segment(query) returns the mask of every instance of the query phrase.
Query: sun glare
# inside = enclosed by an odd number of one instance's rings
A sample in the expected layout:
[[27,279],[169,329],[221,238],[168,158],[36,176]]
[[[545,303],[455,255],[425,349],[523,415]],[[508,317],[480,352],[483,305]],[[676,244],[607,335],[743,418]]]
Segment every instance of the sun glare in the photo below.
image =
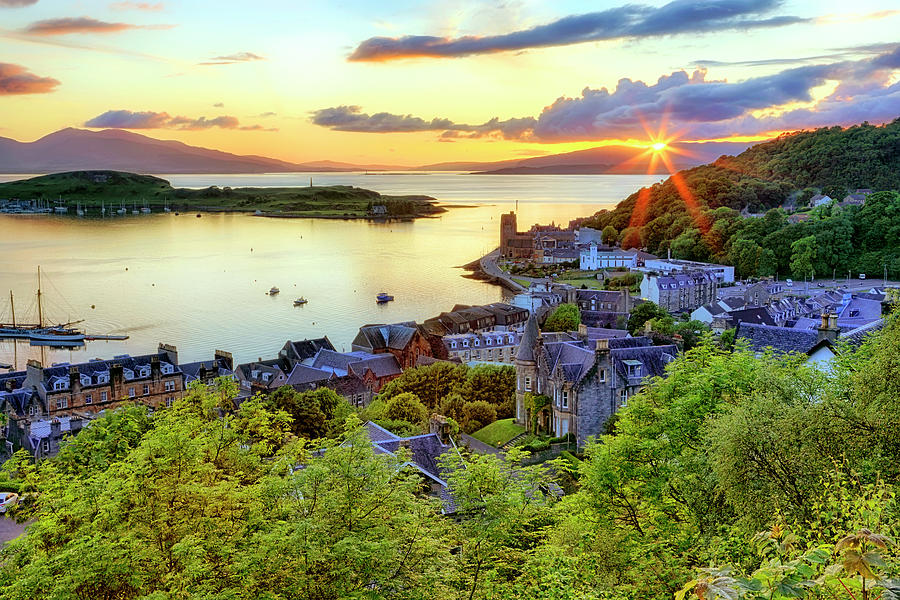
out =
[[663,150],[667,147],[667,144],[663,142],[656,142],[651,145],[652,150],[656,151],[654,152],[659,152]]

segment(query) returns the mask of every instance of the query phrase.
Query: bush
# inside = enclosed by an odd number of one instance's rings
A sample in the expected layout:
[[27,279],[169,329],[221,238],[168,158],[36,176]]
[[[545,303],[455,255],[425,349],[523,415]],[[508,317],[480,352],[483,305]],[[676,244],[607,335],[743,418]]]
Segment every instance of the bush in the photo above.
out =
[[564,436],[552,438],[549,441],[550,444],[567,443],[573,443],[577,440],[574,434],[570,432]]
[[485,401],[466,402],[463,408],[464,421],[463,424],[464,430],[468,433],[474,432],[481,428],[494,422],[497,420],[497,410],[493,405]]
[[20,494],[22,487],[22,483],[17,481],[7,480],[0,480],[0,492],[10,492]]
[[524,445],[520,447],[529,452],[534,453],[550,449],[550,444],[547,440],[535,439]]
[[403,437],[408,437],[421,434],[421,428],[407,421],[396,419],[381,419],[373,422],[396,435]]

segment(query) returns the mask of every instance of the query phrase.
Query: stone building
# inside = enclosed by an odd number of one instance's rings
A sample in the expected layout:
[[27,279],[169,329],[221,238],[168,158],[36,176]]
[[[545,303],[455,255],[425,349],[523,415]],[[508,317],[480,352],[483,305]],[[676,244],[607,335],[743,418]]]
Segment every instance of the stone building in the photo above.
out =
[[514,212],[501,215],[500,224],[500,253],[502,258],[511,259],[531,259],[534,251],[534,237],[533,233],[519,233],[517,229],[517,218]]
[[519,344],[520,334],[513,331],[490,331],[492,332],[458,334],[443,336],[442,341],[447,359],[459,359],[462,363],[491,363],[512,364]]
[[675,358],[677,351],[675,345],[653,346],[649,337],[613,338],[595,335],[588,329],[568,334],[541,334],[535,319],[531,319],[526,326],[515,360],[517,380],[516,393],[516,422],[528,429],[559,437],[572,433],[582,448],[590,437],[602,434],[607,420],[620,408],[626,405],[630,397],[642,389],[646,378],[664,375],[665,365]]
[[366,325],[360,328],[351,345],[352,351],[359,351],[374,354],[391,353],[397,360],[401,369],[413,368],[420,356],[432,356],[432,347],[415,322],[403,322],[394,324]]
[[697,270],[691,271],[672,272],[666,275],[647,273],[642,281],[640,290],[642,298],[650,300],[671,313],[691,312],[701,306],[714,303],[717,299],[718,281],[715,273],[711,271]]

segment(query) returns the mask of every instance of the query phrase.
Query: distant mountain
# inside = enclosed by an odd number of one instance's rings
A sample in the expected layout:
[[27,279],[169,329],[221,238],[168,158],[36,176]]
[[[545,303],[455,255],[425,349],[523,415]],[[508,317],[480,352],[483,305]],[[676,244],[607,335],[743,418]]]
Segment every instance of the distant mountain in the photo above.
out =
[[347,170],[320,168],[311,169],[307,166],[259,156],[244,156],[187,145],[181,142],[160,140],[122,130],[91,131],[69,128],[48,135],[33,142],[20,142],[7,138],[0,138],[0,173],[44,173],[98,169],[162,174],[175,173],[243,173],[286,172],[312,170]]
[[[650,169],[652,154],[643,148],[619,145],[611,145],[566,153],[495,163],[457,163],[457,165],[467,164],[462,170],[467,170],[490,174],[646,174]],[[721,142],[670,143],[667,155],[675,170],[688,168],[713,161],[723,155],[736,155],[748,148],[751,143]],[[669,173],[669,169],[663,161],[657,160],[651,174]],[[454,163],[444,163],[440,165],[431,165],[430,169],[439,170]]]
[[[605,146],[573,152],[530,158],[490,162],[450,162],[411,167],[380,164],[356,164],[326,160],[295,163],[254,155],[240,155],[188,145],[178,141],[160,140],[123,130],[113,129],[95,131],[67,128],[48,135],[33,142],[21,142],[0,136],[0,173],[47,173],[89,170],[111,170],[152,174],[209,173],[319,172],[376,171],[469,171],[516,174],[546,173],[550,174],[625,173],[647,173],[650,160],[644,149],[627,146]],[[673,148],[689,152],[688,156],[669,153],[676,169],[686,168],[712,161],[724,154],[735,155],[747,148],[749,144],[713,142],[673,144]],[[664,166],[658,166],[655,173],[667,172]]]

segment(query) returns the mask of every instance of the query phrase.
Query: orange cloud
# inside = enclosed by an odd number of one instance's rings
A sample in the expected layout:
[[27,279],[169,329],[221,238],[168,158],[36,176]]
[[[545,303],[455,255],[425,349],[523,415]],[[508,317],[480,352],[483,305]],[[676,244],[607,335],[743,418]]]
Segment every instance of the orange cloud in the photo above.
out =
[[62,18],[44,20],[33,23],[26,28],[25,32],[32,35],[50,36],[74,34],[93,33],[108,34],[137,29],[171,29],[174,25],[138,25],[125,23],[100,21],[89,17],[66,17]]
[[0,96],[7,95],[37,94],[53,92],[60,82],[54,78],[36,76],[22,66],[0,62]]

